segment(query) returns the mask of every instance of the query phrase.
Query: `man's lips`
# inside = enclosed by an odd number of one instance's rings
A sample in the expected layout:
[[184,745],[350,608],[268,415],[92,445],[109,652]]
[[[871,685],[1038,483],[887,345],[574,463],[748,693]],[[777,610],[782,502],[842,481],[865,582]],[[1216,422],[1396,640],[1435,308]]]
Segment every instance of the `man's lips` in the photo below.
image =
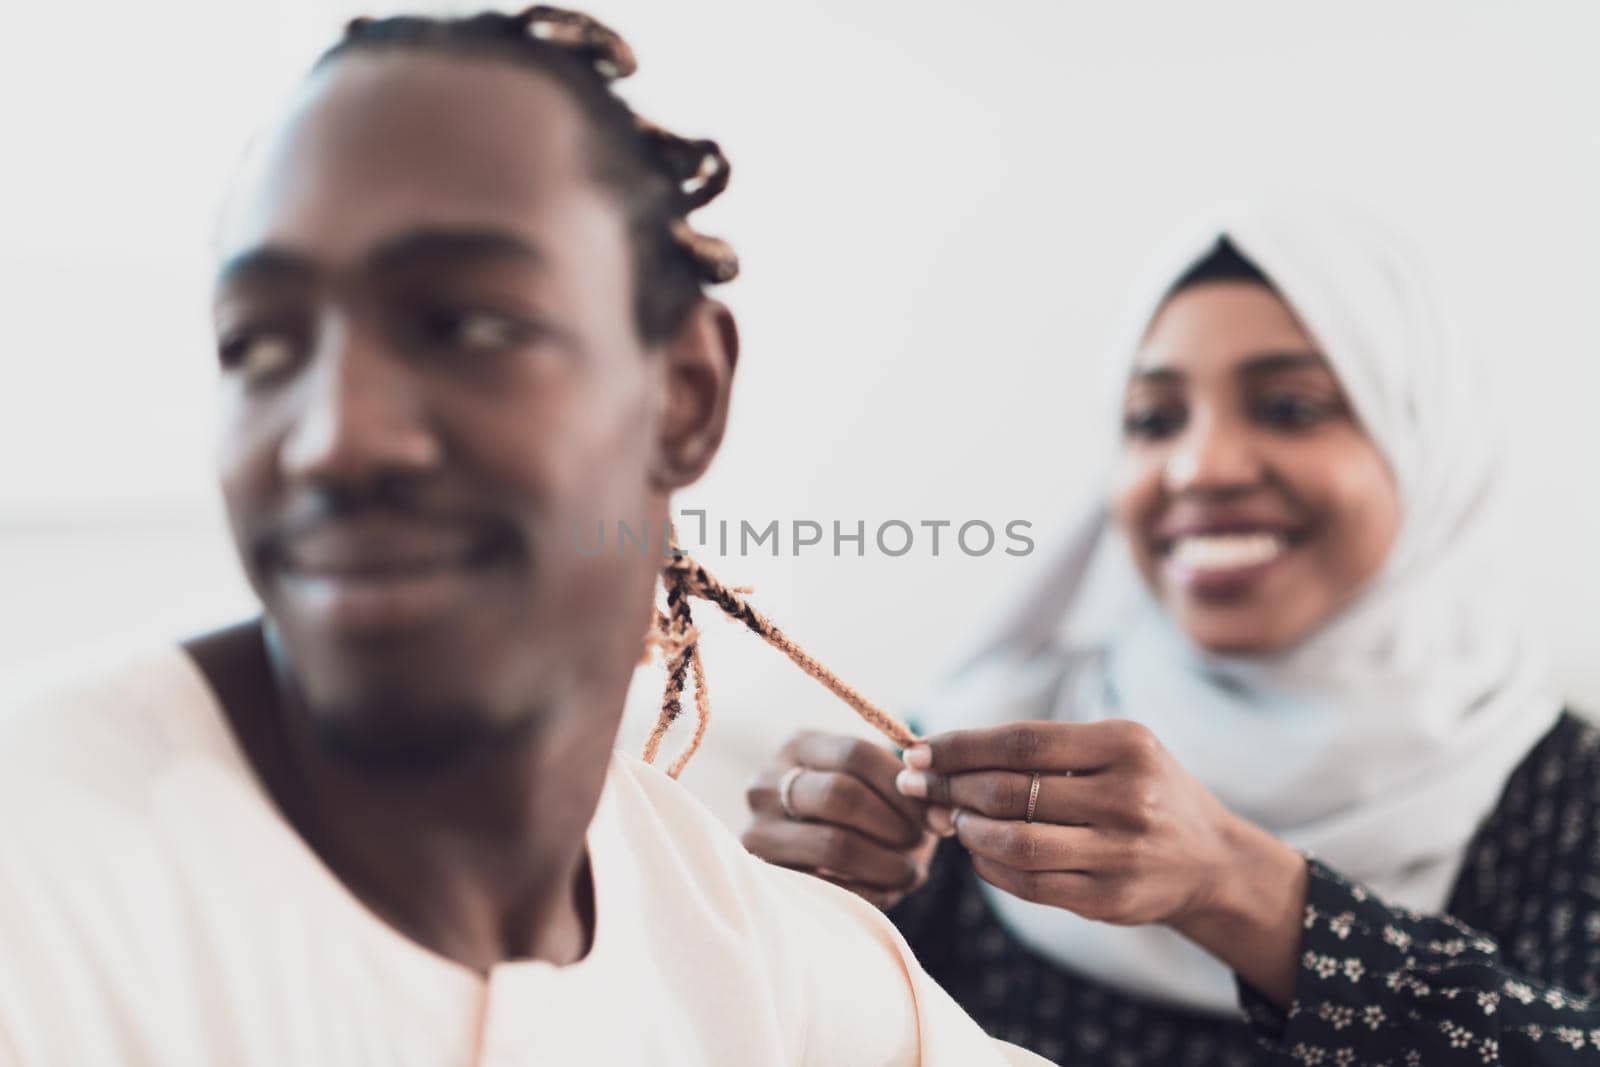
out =
[[470,567],[483,561],[493,540],[466,526],[387,519],[333,520],[282,539],[274,553],[276,566],[293,575],[372,581],[398,579],[429,572]]
[[414,629],[470,607],[484,592],[483,582],[493,577],[491,564],[503,558],[504,543],[472,526],[385,519],[329,520],[283,539],[271,555],[285,609],[317,625],[341,631],[375,633]]

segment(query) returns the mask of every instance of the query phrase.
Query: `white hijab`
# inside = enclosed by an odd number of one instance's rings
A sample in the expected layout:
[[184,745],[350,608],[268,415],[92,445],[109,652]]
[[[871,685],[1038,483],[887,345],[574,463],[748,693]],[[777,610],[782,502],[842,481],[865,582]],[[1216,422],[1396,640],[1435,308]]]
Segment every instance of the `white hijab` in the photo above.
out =
[[[1471,836],[1495,804],[1509,774],[1559,715],[1560,705],[1502,574],[1503,489],[1498,440],[1480,376],[1442,329],[1419,263],[1398,236],[1364,217],[1319,204],[1226,210],[1182,240],[1142,289],[1114,367],[1119,395],[1139,341],[1172,284],[1224,236],[1267,275],[1315,339],[1397,479],[1403,511],[1401,532],[1381,572],[1350,606],[1293,649],[1267,658],[1223,658],[1198,651],[1148,595],[1103,507],[1092,509],[1031,591],[921,717],[932,731],[1019,720],[1129,718],[1146,724],[1185,767],[1234,811],[1371,888],[1390,904],[1442,912]],[[1220,962],[1164,927],[1115,927],[1015,898],[983,885],[1002,924],[1032,949],[1078,973],[1134,994],[1216,1014],[1237,1013],[1233,975]]]

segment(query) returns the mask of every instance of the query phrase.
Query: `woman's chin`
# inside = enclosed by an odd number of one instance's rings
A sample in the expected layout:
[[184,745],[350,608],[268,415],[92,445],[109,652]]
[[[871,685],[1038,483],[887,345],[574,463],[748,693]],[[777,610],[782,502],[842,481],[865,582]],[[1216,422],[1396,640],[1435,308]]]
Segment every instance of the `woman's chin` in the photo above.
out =
[[1255,606],[1220,607],[1215,605],[1198,605],[1185,601],[1175,603],[1169,599],[1166,606],[1190,642],[1202,651],[1213,655],[1239,657],[1266,657],[1285,651],[1297,643],[1312,627]]

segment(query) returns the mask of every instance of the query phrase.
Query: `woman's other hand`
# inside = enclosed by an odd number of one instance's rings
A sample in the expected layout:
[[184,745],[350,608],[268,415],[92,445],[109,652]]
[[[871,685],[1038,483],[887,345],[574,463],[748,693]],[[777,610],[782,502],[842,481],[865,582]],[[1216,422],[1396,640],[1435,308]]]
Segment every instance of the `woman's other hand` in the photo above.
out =
[[867,740],[807,731],[792,738],[746,792],[753,819],[741,840],[753,854],[775,864],[809,873],[849,889],[880,908],[888,909],[924,883],[938,838],[924,828],[926,805],[897,791],[894,782],[903,765],[893,751]]

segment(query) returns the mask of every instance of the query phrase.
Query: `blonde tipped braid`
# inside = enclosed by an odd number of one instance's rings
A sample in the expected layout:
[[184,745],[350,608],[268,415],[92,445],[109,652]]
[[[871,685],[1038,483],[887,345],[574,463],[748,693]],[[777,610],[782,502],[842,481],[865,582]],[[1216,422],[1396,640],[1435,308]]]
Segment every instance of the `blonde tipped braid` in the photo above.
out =
[[689,604],[690,596],[709,601],[786,655],[796,665],[823,684],[873,726],[901,748],[916,743],[917,737],[904,725],[860,693],[801,648],[744,599],[745,589],[728,587],[674,544],[662,576],[667,594],[667,612],[656,612],[647,644],[661,649],[666,657],[667,677],[661,711],[645,746],[644,760],[654,763],[669,728],[682,713],[681,698],[689,673],[693,672],[697,721],[695,732],[682,754],[672,763],[667,773],[676,779],[702,743],[711,711],[699,646],[699,632],[693,625]]

